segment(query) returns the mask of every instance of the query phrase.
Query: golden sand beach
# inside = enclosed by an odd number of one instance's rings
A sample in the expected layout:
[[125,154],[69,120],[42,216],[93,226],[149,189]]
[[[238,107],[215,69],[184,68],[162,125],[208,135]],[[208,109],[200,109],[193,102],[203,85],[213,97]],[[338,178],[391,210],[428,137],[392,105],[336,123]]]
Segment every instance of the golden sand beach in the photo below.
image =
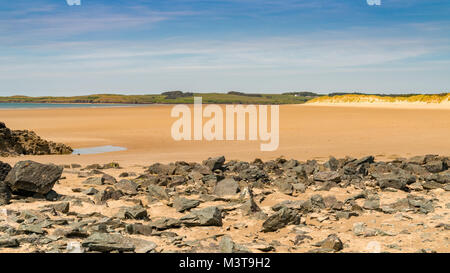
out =
[[[294,180],[296,187],[304,184],[304,188],[283,188],[277,175],[270,173],[273,182],[263,186],[259,183],[242,180],[237,184],[243,191],[222,199],[212,199],[203,193],[216,194],[216,187],[203,181],[206,176],[174,175],[173,178],[187,177],[186,183],[160,186],[154,186],[152,180],[141,180],[138,176],[168,179],[166,174],[149,175],[149,166],[157,162],[164,163],[180,161],[199,162],[210,157],[224,155],[229,160],[251,161],[257,157],[267,161],[282,156],[299,160],[317,159],[323,162],[331,155],[340,158],[347,156],[358,158],[372,154],[377,161],[428,154],[450,155],[450,109],[427,107],[401,107],[390,105],[364,107],[314,105],[280,105],[280,143],[278,151],[260,152],[259,141],[174,141],[171,136],[171,126],[176,119],[169,115],[173,106],[145,106],[135,107],[17,110],[0,110],[0,118],[10,129],[31,129],[44,139],[65,143],[75,148],[80,148],[110,145],[126,147],[126,151],[87,155],[63,155],[7,157],[0,160],[12,164],[27,159],[43,163],[64,164],[78,163],[82,166],[65,168],[61,179],[54,187],[54,191],[70,204],[70,213],[84,219],[94,219],[93,212],[106,217],[119,217],[123,223],[133,226],[167,220],[176,222],[188,213],[176,210],[175,200],[182,196],[201,201],[196,209],[209,209],[218,206],[226,211],[219,226],[194,226],[161,227],[183,236],[182,242],[190,242],[177,245],[154,229],[152,234],[127,232],[121,227],[122,238],[155,242],[151,250],[158,252],[187,251],[215,252],[222,251],[215,236],[225,235],[254,252],[318,252],[326,250],[317,247],[316,243],[336,233],[341,246],[333,245],[331,251],[358,252],[445,252],[449,251],[447,216],[450,202],[448,189],[442,184],[420,181],[408,186],[412,192],[397,189],[383,190],[367,176],[348,182],[317,182],[318,176],[335,172],[320,172]],[[302,202],[323,197],[327,206],[302,214],[300,225],[290,224],[274,232],[262,232],[268,216],[278,215],[272,207],[287,201]],[[16,197],[2,208],[12,211],[45,211],[45,206],[54,206],[54,201],[21,197]],[[65,238],[55,243],[39,246],[21,242],[12,248],[0,248],[0,252],[53,251],[56,244],[60,251],[67,251]],[[131,185],[136,181],[137,192],[100,202],[107,190],[114,191],[123,183]],[[149,214],[150,219],[123,219],[117,214],[124,208],[133,209],[137,208]],[[241,198],[251,198],[260,210],[258,216],[246,214]],[[115,161],[123,168],[94,170],[85,167],[89,164],[104,164]],[[121,179],[123,172],[130,173],[130,179],[111,183],[89,184],[91,179]],[[416,207],[400,207],[411,199],[427,211],[421,212]],[[57,226],[46,228],[47,233],[58,236],[64,230]],[[149,189],[159,188],[171,197],[154,195]],[[85,244],[89,239],[71,237],[71,241]],[[241,197],[252,186],[254,197]],[[415,166],[429,175],[424,167]],[[89,198],[89,191],[98,192]],[[316,165],[319,171],[326,168]],[[231,177],[230,171],[226,171],[226,176]],[[16,228],[24,228],[15,223]],[[375,167],[372,172],[379,172]],[[136,252],[144,250],[136,248]]]
[[37,134],[46,139],[67,144],[75,148],[82,148],[109,145],[127,147],[126,151],[89,155],[35,156],[1,159],[10,163],[27,158],[41,162],[50,162],[64,164],[75,163],[86,164],[116,161],[124,165],[147,164],[158,162],[172,162],[180,160],[197,162],[212,156],[225,155],[226,159],[252,160],[256,158],[267,160],[281,156],[303,160],[311,159],[326,160],[331,154],[336,157],[374,155],[378,160],[427,154],[450,155],[450,108],[426,106],[406,107],[378,104],[377,106],[365,107],[318,105],[280,105],[280,142],[278,150],[271,152],[261,152],[259,148],[261,141],[174,141],[171,136],[171,127],[176,118],[170,117],[171,105],[154,106],[99,108],[0,110],[0,120],[6,123],[9,128],[34,130]]

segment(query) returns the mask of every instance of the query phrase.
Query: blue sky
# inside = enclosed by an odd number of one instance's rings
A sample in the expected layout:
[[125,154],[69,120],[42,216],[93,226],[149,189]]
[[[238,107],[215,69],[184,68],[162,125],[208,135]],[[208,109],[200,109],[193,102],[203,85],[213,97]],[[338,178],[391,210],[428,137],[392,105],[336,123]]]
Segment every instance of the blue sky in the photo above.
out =
[[171,90],[206,92],[224,92],[232,90],[247,92],[275,93],[291,91],[311,91],[323,93],[344,91],[348,92],[395,93],[417,92],[427,93],[450,92],[450,0],[381,0],[381,6],[369,6],[365,0],[173,0],[82,0],[82,6],[69,6],[64,0],[0,1],[0,96],[18,95],[76,95],[98,93],[148,94]]

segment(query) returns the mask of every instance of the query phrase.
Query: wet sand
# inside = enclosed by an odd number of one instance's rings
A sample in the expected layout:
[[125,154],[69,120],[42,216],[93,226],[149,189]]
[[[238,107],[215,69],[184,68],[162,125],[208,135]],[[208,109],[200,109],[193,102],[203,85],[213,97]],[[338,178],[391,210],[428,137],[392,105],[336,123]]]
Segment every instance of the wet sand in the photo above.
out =
[[127,151],[90,155],[30,156],[1,159],[9,163],[14,163],[19,160],[30,159],[41,162],[49,162],[62,164],[77,163],[81,164],[104,163],[115,161],[123,165],[147,165],[155,162],[200,161],[211,156],[225,155],[227,159],[252,160],[256,158],[267,160],[282,156],[299,160],[314,159],[323,160],[332,155],[338,157],[352,156],[358,157],[370,154],[376,156],[377,160],[428,154],[450,155],[450,109],[427,107],[392,107],[380,105],[376,107],[361,107],[302,105],[288,105],[280,106],[280,142],[278,150],[271,152],[260,152],[260,141],[174,141],[171,136],[171,126],[176,119],[169,116],[173,106],[163,106],[149,106],[114,108],[40,109],[14,110],[0,110],[0,118],[10,129],[28,129],[33,130],[44,139],[65,143],[75,148],[83,148],[108,145],[126,147]]

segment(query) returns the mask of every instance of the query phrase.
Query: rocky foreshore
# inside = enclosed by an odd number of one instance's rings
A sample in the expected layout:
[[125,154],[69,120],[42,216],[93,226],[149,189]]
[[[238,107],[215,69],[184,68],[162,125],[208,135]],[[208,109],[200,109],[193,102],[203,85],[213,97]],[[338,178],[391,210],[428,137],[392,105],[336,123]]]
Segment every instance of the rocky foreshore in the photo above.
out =
[[0,252],[227,252],[450,252],[450,169],[450,157],[427,155],[408,158],[401,158],[388,162],[375,161],[374,157],[330,159],[322,164],[312,159],[306,162],[281,158],[265,162],[257,159],[252,162],[226,161],[224,157],[209,158],[201,163],[178,162],[167,164],[122,167],[116,163],[82,166],[75,164],[68,166],[47,165],[29,161],[18,162],[13,166],[0,162]]
[[74,151],[72,148],[64,144],[45,140],[39,137],[35,132],[27,130],[12,130],[6,127],[5,123],[0,122],[0,157],[14,156],[25,155],[38,155],[61,154],[70,154]]

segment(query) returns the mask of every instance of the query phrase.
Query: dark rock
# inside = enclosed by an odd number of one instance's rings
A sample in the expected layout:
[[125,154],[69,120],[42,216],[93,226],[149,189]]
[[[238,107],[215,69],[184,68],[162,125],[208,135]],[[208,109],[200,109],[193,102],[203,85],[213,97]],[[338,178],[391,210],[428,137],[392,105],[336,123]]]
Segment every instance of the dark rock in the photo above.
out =
[[130,234],[134,234],[148,236],[152,235],[153,231],[153,226],[151,225],[145,225],[138,223],[134,224],[130,224],[126,226],[126,231]]
[[60,179],[63,169],[63,168],[52,164],[46,165],[31,161],[20,161],[14,166],[5,179],[5,182],[10,186],[13,191],[22,191],[46,194],[51,190],[56,182]]
[[141,206],[135,206],[133,207],[129,207],[121,208],[118,214],[117,215],[118,218],[123,219],[129,219],[140,220],[144,220],[148,218],[147,210]]
[[259,206],[258,206],[254,200],[253,192],[250,188],[246,188],[242,191],[241,195],[241,199],[245,202],[238,208],[243,211],[243,215],[248,216],[248,215],[252,216],[256,216],[259,219],[264,219],[268,216],[264,213],[263,213]]
[[217,207],[208,207],[203,209],[192,211],[189,215],[183,216],[180,220],[184,225],[189,226],[222,226],[222,219],[221,210]]
[[300,216],[297,211],[292,209],[287,208],[283,208],[278,211],[272,215],[263,223],[262,227],[263,227],[262,231],[265,232],[272,232],[291,224],[295,224],[296,225],[300,223]]
[[135,247],[135,253],[150,253],[154,252],[154,251],[157,246],[154,242],[149,241],[141,239],[135,238],[131,238],[131,240],[133,244]]
[[343,203],[337,200],[336,197],[331,195],[332,196],[327,196],[323,198],[323,201],[326,207],[326,208],[339,210],[340,209],[342,208],[343,204]]
[[328,161],[324,164],[325,167],[331,171],[336,171],[338,169],[339,165],[339,161],[335,158],[331,156]]
[[120,199],[123,195],[123,193],[119,190],[115,190],[115,189],[111,187],[108,187],[104,190],[102,190],[97,193],[94,197],[94,200],[96,204],[105,204],[105,202],[112,199],[112,200],[116,200]]
[[434,205],[432,200],[428,200],[423,197],[415,196],[410,194],[410,195],[407,196],[408,203],[411,208],[415,208],[418,213],[427,214],[433,212],[434,212]]
[[11,130],[5,126],[4,122],[0,122],[0,156],[8,156],[29,155],[63,154],[70,154],[74,151],[68,146],[60,143],[56,143],[49,141],[44,140],[38,136],[37,136],[35,132],[26,130]]
[[138,184],[130,180],[124,179],[122,179],[114,185],[115,188],[122,191],[123,193],[131,195],[134,195],[138,193]]
[[274,182],[274,184],[278,187],[279,191],[287,195],[292,195],[294,191],[294,189],[292,183],[290,183],[285,179],[280,179]]
[[90,188],[82,192],[85,194],[88,195],[94,195],[98,193],[99,191],[96,189],[92,187],[90,187]]
[[135,246],[130,239],[118,234],[98,233],[94,233],[82,242],[82,246],[89,248],[89,251],[109,252],[113,251],[126,252],[135,251]]
[[296,183],[292,184],[294,191],[298,192],[303,193],[306,191],[307,187],[304,183]]
[[106,174],[105,173],[102,177],[103,182],[104,184],[113,185],[117,183],[117,181],[113,176]]
[[334,251],[339,251],[343,249],[343,244],[339,237],[335,234],[330,234],[325,240],[318,243],[316,244],[319,245],[321,248],[326,249],[330,249]]
[[445,187],[443,186],[445,185],[432,181],[427,181],[422,184],[422,187],[427,190],[431,190],[441,188]]
[[152,165],[147,169],[147,172],[151,174],[166,175],[173,175],[175,171],[176,167],[175,165],[165,165],[160,163],[156,163]]
[[56,201],[61,199],[59,198],[63,197],[57,193],[53,190],[51,190],[46,194],[44,195],[46,196],[44,196],[47,201]]
[[183,212],[190,209],[195,208],[200,204],[200,202],[199,200],[195,200],[189,199],[182,197],[177,197],[179,198],[175,198],[173,202],[173,205],[178,212]]
[[149,226],[158,230],[164,230],[168,229],[177,228],[181,227],[181,221],[178,219],[163,217],[156,220],[152,220]]
[[326,207],[324,200],[322,196],[318,194],[314,194],[316,195],[311,196],[310,201],[313,208],[322,209]]
[[70,203],[68,202],[63,202],[56,204],[48,205],[45,207],[53,209],[58,212],[65,213],[65,214],[69,212],[70,208]]
[[147,187],[148,193],[149,191],[149,196],[153,197],[159,200],[166,200],[168,201],[170,199],[168,194],[164,188],[160,186],[154,185],[150,185]]
[[203,161],[203,165],[207,166],[211,171],[213,171],[217,169],[221,169],[223,165],[225,162],[225,157],[223,156],[219,156],[221,157],[209,158],[208,159]]
[[251,253],[251,251],[247,248],[243,246],[237,244],[233,241],[231,237],[227,236],[223,236],[219,244],[219,248],[221,253]]
[[380,207],[380,200],[378,196],[374,195],[370,195],[365,201],[363,207],[364,209],[371,210],[378,210]]
[[0,237],[0,248],[12,248],[19,247],[19,245],[20,245],[18,240],[14,238],[6,237]]
[[365,156],[367,157],[359,158],[361,159],[347,161],[347,162],[343,168],[343,173],[347,175],[356,175],[358,174],[363,175],[367,175],[369,166],[370,164],[374,163],[374,157],[372,156]]
[[424,156],[415,156],[413,157],[408,159],[407,162],[407,163],[420,165],[425,164],[426,157]]
[[220,196],[234,195],[239,192],[239,185],[234,179],[230,178],[226,178],[226,179],[219,181],[216,185],[213,192],[215,195]]
[[446,166],[445,165],[443,161],[439,160],[434,160],[436,161],[431,161],[426,163],[424,166],[429,172],[434,173],[438,173],[444,171]]
[[239,172],[239,177],[250,182],[260,181],[263,182],[267,182],[269,181],[269,177],[267,173],[263,170],[262,170],[255,166],[250,166],[250,167]]
[[405,174],[395,174],[391,173],[389,174],[384,174],[378,177],[377,176],[377,181],[381,189],[388,188],[392,188],[399,189],[403,190],[406,189],[406,185],[413,183],[417,180],[414,176]]
[[168,180],[167,185],[169,188],[178,186],[182,185],[186,183],[186,180],[184,176],[179,175],[176,175],[168,177]]
[[19,234],[33,234],[31,233],[38,234],[43,234],[47,233],[43,229],[42,225],[38,224],[22,224],[18,227],[17,232],[18,230]]
[[328,181],[339,182],[341,181],[341,176],[338,172],[334,171],[321,171],[323,172],[318,172],[314,174],[313,179],[316,181],[324,182]]
[[6,163],[4,163],[0,161],[0,182],[5,180],[3,179],[5,179],[7,175],[10,171],[12,169],[10,165]]
[[358,213],[353,212],[349,211],[339,211],[337,212],[336,213],[336,217],[339,219],[350,219],[350,217],[354,216],[358,216]]
[[0,181],[0,206],[6,205],[10,203],[11,195],[11,191],[8,185],[2,181]]
[[104,182],[104,178],[102,177],[91,177],[89,178],[83,182],[83,184],[92,185],[102,185],[106,184]]

